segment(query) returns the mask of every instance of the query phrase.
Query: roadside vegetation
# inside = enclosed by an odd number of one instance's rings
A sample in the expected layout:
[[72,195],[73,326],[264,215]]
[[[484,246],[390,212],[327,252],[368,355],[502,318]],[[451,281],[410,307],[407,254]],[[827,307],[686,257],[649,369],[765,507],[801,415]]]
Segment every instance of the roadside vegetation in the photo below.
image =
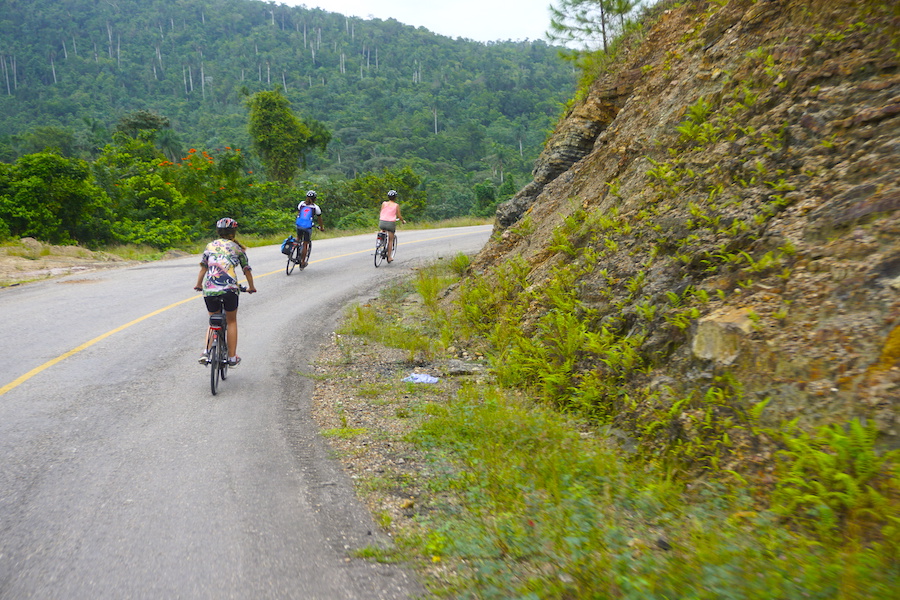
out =
[[[0,257],[15,257],[33,261],[37,261],[43,258],[61,261],[71,258],[87,260],[96,257],[110,256],[126,261],[153,261],[165,258],[170,253],[148,244],[111,243],[91,249],[77,245],[56,245],[32,240],[28,242],[20,239],[0,241]],[[249,248],[261,247],[281,244],[286,237],[293,233],[293,210],[286,210],[277,232],[265,235],[261,234],[239,235],[240,242]],[[415,229],[432,229],[452,227],[461,227],[490,224],[490,219],[475,217],[460,217],[451,219],[418,221],[414,224]],[[328,229],[314,232],[315,239],[327,239],[372,233],[377,227],[377,222],[373,222],[371,227],[360,226],[346,229]],[[200,254],[209,240],[205,238],[192,242],[185,242],[169,249],[194,254]],[[0,288],[5,284],[0,280]]]
[[[412,561],[426,577],[434,596],[469,598],[892,598],[900,584],[900,475],[897,452],[877,448],[874,430],[859,421],[803,432],[793,422],[765,428],[759,420],[765,401],[740,415],[721,411],[726,398],[740,394],[740,383],[723,375],[700,397],[674,397],[659,389],[645,389],[641,398],[623,396],[618,379],[624,370],[643,367],[631,355],[628,340],[580,325],[586,320],[569,318],[587,310],[573,296],[558,293],[568,282],[564,271],[539,290],[525,288],[520,265],[509,264],[495,277],[471,276],[459,281],[468,259],[462,256],[422,270],[414,281],[385,291],[383,301],[350,308],[341,335],[404,349],[410,365],[429,365],[456,356],[481,357],[489,376],[462,377],[457,390],[440,397],[431,392],[412,412],[404,407],[397,418],[416,420],[405,440],[429,458],[412,475],[408,470],[393,484],[422,490],[414,517],[397,521],[383,514],[379,521],[397,540],[392,552],[372,547],[359,554],[378,560]],[[405,402],[413,388],[396,377],[364,384],[376,388],[381,402]],[[540,325],[524,329],[519,320],[538,303],[549,304]],[[573,377],[572,362],[587,355],[596,358],[596,369],[583,378]],[[361,494],[371,496],[390,487],[370,476],[358,481]],[[657,413],[630,415],[630,406],[656,404]],[[396,301],[414,292],[421,300],[413,304]],[[357,431],[353,435],[384,436],[385,432]]]

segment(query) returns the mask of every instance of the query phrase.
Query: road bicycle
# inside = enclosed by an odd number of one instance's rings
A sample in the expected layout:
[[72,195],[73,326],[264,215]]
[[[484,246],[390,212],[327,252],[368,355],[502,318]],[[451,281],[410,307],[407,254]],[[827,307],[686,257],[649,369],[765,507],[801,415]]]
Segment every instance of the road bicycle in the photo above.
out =
[[285,272],[289,276],[297,265],[301,265],[301,271],[305,266],[304,262],[308,260],[309,255],[311,251],[311,242],[307,247],[308,249],[305,257],[300,255],[303,253],[303,244],[299,241],[295,240],[290,243],[290,251],[287,255],[287,262]]
[[[374,262],[376,268],[379,267],[382,262],[388,258],[388,231],[380,230],[377,235],[376,240]],[[398,243],[398,237],[395,232],[393,244],[391,251],[390,260],[393,261],[395,257]]]
[[[221,305],[218,312],[209,316],[209,327],[207,337],[206,363],[210,368],[210,385],[212,394],[216,396],[220,379],[223,381],[227,379],[229,363],[228,364],[227,323],[224,306]],[[246,287],[240,285],[240,291],[247,291]]]
[[[302,271],[308,264],[312,246],[311,236],[306,246],[306,251],[304,256],[303,251],[303,243],[299,240],[293,240],[290,251],[287,256],[286,273],[289,276],[298,264]],[[320,227],[317,227],[320,231],[324,230]]]

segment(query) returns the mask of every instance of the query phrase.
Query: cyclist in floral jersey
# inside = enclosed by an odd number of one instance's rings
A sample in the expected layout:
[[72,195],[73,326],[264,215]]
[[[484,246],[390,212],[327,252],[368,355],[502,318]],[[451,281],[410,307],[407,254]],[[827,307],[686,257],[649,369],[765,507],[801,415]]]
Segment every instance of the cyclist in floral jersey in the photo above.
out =
[[[240,290],[236,277],[236,267],[240,266],[248,282],[247,293],[257,292],[244,246],[234,240],[238,223],[232,218],[223,218],[218,221],[216,225],[219,238],[208,244],[201,258],[200,270],[194,290],[202,291],[210,315],[217,313],[224,304],[227,326],[226,338],[230,353],[228,366],[235,366],[242,360],[236,354],[238,336],[237,319],[238,297]],[[200,359],[200,364],[207,364],[207,355],[205,350]]]

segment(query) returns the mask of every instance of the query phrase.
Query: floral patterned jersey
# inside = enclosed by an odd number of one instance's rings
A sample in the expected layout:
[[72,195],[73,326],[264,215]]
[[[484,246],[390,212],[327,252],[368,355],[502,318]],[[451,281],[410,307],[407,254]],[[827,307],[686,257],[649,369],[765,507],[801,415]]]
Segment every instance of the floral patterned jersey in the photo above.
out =
[[235,269],[238,265],[244,270],[250,270],[247,255],[237,242],[225,239],[217,239],[208,244],[201,258],[201,265],[205,265],[208,269],[205,275],[202,286],[204,296],[210,296],[221,295],[231,291],[239,294],[239,287],[236,277]]

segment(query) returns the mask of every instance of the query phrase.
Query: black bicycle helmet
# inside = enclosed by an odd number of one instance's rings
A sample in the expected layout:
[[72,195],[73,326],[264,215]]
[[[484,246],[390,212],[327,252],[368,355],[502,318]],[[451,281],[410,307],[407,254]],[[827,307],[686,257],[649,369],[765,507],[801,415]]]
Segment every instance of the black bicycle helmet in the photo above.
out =
[[317,197],[317,193],[315,191],[311,190],[310,190],[306,193],[306,197],[309,198],[315,199]]

